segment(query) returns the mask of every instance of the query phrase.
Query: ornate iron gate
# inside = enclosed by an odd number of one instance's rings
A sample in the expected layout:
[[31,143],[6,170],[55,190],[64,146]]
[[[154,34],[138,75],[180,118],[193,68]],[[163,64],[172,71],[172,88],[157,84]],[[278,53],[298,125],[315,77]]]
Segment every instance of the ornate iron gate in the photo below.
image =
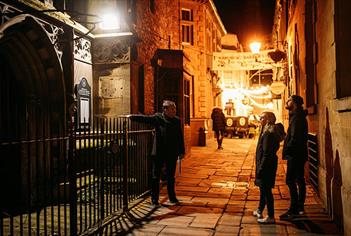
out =
[[[144,124],[134,123],[123,117],[112,119],[94,119],[91,126],[88,130],[71,130],[69,136],[61,137],[49,137],[36,139],[6,140],[1,137],[0,142],[0,150],[2,163],[12,163],[8,167],[14,169],[3,173],[3,178],[17,186],[2,193],[5,197],[1,204],[0,227],[0,235],[80,235],[102,231],[104,226],[128,209],[128,204],[141,197],[149,191],[149,155],[152,143],[152,130]],[[12,159],[18,160],[17,166],[10,161]],[[18,177],[18,169],[22,173]],[[21,198],[15,197],[19,194]]]

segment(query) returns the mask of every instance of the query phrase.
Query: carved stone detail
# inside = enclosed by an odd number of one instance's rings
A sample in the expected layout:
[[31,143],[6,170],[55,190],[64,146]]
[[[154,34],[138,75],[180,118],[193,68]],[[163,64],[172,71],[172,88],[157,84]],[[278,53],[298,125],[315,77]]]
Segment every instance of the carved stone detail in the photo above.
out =
[[19,10],[11,6],[4,3],[0,2],[0,7],[1,19],[1,23],[0,25],[2,25],[6,22],[12,18],[7,15],[7,14],[16,12],[20,12]]
[[93,49],[93,53],[94,63],[129,63],[130,61],[130,48],[129,44],[127,40],[116,39],[110,40],[112,39],[99,39],[94,42]]
[[78,36],[76,36],[74,37],[79,39],[74,40],[74,58],[85,62],[92,63],[91,50],[91,42],[88,40],[84,38],[78,38]]
[[[63,52],[60,48],[59,39],[60,35],[64,33],[63,29],[57,26],[47,22],[39,18],[32,15],[26,14],[25,14],[20,10],[10,5],[0,2],[1,21],[0,30],[0,34],[2,34],[5,29],[24,20],[26,17],[30,17],[34,19],[36,22],[42,26],[42,28],[47,35],[51,42],[54,47],[57,57],[59,60],[61,68],[62,68],[62,58]],[[23,16],[21,18],[17,17],[19,16]],[[12,20],[13,18],[13,22],[9,22]]]
[[60,47],[61,46],[59,42],[60,42],[59,39],[61,35],[63,35],[64,32],[62,28],[56,26],[48,23],[39,19],[36,20],[39,20],[43,28],[55,49],[57,56],[62,68],[62,58],[63,52]]

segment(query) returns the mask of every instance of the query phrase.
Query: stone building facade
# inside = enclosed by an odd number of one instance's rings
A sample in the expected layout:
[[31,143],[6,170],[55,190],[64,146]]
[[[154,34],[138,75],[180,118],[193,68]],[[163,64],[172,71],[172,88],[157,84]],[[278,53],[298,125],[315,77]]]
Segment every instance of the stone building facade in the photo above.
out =
[[[206,130],[210,128],[209,118],[213,107],[216,103],[218,75],[212,71],[212,53],[221,50],[221,38],[226,32],[212,0],[208,1],[198,0],[180,0],[176,1],[160,0],[142,0],[138,1],[120,0],[107,0],[97,1],[93,0],[59,1],[46,1],[32,0],[30,1],[19,1],[14,5],[23,5],[26,9],[37,5],[39,11],[49,9],[58,11],[53,13],[48,13],[53,20],[57,18],[74,29],[70,31],[72,35],[65,35],[65,40],[71,41],[73,45],[71,49],[74,54],[73,59],[66,53],[68,60],[72,60],[72,65],[68,61],[64,66],[66,80],[71,78],[72,82],[66,82],[66,91],[70,92],[64,106],[69,107],[78,94],[77,88],[83,83],[88,85],[90,89],[90,98],[88,103],[78,102],[78,110],[84,110],[86,106],[90,109],[81,120],[89,120],[93,117],[102,117],[109,118],[132,113],[140,113],[151,114],[160,109],[159,104],[159,93],[156,82],[160,80],[159,76],[166,67],[162,66],[157,54],[161,50],[168,50],[177,58],[181,50],[184,59],[180,59],[182,66],[177,69],[185,72],[179,76],[186,80],[180,85],[181,93],[186,92],[181,100],[186,100],[188,104],[179,103],[180,115],[186,114],[187,118],[181,117],[184,121],[184,132],[188,151],[190,146],[199,144],[199,128]],[[101,19],[107,11],[118,17],[118,25],[115,29],[102,27]],[[81,12],[77,15],[73,14],[70,16],[70,12]],[[58,13],[63,10],[66,14]]]
[[[351,37],[348,15],[351,9],[351,3],[346,0],[335,1],[331,0],[321,1],[305,0],[303,1],[277,1],[276,8],[274,37],[277,43],[286,42],[286,46],[280,45],[288,54],[288,63],[286,69],[286,76],[287,88],[285,92],[285,99],[292,94],[298,94],[305,98],[305,105],[308,110],[309,131],[311,135],[316,137],[318,147],[316,150],[318,154],[316,177],[311,176],[313,167],[310,163],[314,155],[310,148],[309,156],[310,164],[306,166],[309,179],[316,181],[315,186],[327,211],[344,231],[346,236],[351,234],[351,204],[349,200],[351,196],[351,178],[349,174],[351,166],[351,128],[350,124],[351,114],[351,98],[350,57],[351,53],[349,45]],[[287,121],[287,112],[283,115]]]
[[[184,52],[190,60],[190,62],[194,70],[193,86],[192,91],[191,122],[191,141],[192,145],[199,145],[199,130],[211,130],[210,115],[216,101],[217,87],[217,80],[218,76],[211,70],[213,54],[211,53],[220,51],[221,47],[221,39],[226,33],[225,29],[214,5],[212,1],[194,0],[180,0],[181,8],[180,19],[182,31],[182,47]],[[213,132],[209,132],[208,135],[211,136]]]

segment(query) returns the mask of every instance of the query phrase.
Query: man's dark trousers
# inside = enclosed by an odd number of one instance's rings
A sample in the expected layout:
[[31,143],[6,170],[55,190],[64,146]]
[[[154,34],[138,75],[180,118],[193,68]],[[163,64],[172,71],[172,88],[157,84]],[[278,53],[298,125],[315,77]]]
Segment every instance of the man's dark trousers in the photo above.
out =
[[290,210],[296,213],[300,210],[303,210],[304,205],[306,196],[306,186],[304,176],[304,169],[305,161],[296,160],[292,159],[294,160],[288,160],[287,164],[287,168],[286,183],[288,185],[290,194],[291,201]]
[[170,201],[175,201],[176,199],[175,188],[175,177],[174,179],[175,174],[177,159],[176,157],[164,159],[162,159],[158,157],[152,157],[152,173],[151,194],[152,202],[158,202],[159,198],[160,186],[160,177],[162,168],[165,163],[166,170],[166,174],[167,186],[168,196]]

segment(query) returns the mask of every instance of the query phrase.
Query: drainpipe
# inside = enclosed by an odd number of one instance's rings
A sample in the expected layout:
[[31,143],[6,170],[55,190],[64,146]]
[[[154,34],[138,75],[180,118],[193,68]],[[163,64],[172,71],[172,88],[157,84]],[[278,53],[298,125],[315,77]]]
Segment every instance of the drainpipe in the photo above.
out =
[[178,16],[179,20],[178,18],[179,26],[179,47],[180,51],[182,49],[181,36],[181,5],[180,0],[178,0],[178,4],[179,8],[178,7],[178,12],[179,18]]

